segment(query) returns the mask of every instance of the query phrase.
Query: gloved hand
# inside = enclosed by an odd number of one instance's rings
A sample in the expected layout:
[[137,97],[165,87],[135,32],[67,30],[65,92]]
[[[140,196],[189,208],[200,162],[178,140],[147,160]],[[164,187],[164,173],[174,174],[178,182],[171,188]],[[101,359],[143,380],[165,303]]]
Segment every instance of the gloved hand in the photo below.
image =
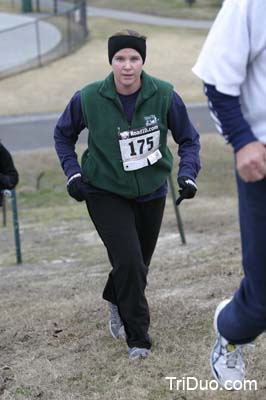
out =
[[0,174],[0,190],[7,189],[12,189],[12,184],[9,176],[5,174],[1,173]]
[[194,197],[197,191],[197,186],[195,182],[190,178],[184,176],[180,176],[177,180],[180,187],[180,188],[179,192],[180,196],[176,201],[176,205],[178,206],[184,198],[185,199],[189,199]]
[[80,201],[86,200],[87,197],[89,192],[88,187],[84,182],[82,178],[81,174],[78,173],[69,178],[67,185],[67,188],[69,195],[77,201],[82,202]]

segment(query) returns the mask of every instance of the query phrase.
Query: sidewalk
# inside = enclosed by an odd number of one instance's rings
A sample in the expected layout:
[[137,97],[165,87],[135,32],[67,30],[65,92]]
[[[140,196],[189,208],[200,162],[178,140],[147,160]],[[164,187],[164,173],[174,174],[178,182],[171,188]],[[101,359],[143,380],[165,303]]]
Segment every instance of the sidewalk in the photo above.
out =
[[[38,57],[38,54],[42,55],[53,49],[61,40],[61,33],[56,27],[49,23],[39,19],[39,16],[33,15],[29,16],[4,13],[0,13],[0,54],[5,56],[0,56],[0,74],[6,70],[12,69],[18,66],[26,63]],[[39,43],[37,42],[36,37],[39,37]],[[35,33],[38,28],[38,34]]]

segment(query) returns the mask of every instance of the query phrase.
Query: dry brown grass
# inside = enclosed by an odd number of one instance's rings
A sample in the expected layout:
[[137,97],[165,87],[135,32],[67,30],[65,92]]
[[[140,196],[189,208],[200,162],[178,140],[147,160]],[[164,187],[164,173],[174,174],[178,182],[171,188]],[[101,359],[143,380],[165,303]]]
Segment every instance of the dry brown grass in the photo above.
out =
[[90,0],[90,6],[111,8],[128,11],[133,11],[169,17],[183,18],[202,19],[212,19],[216,16],[217,12],[221,5],[221,0],[198,0],[194,3],[193,7],[189,7],[185,0],[169,0],[165,1],[161,0],[149,0],[147,3],[142,0],[133,0],[129,1],[121,0]]
[[21,8],[20,6],[16,4],[12,4],[12,2],[11,1],[7,1],[1,0],[0,3],[0,12],[3,13],[19,13],[21,12]]
[[[221,299],[231,295],[237,286],[242,275],[237,217],[237,207],[233,180],[231,151],[217,135],[203,135],[202,140],[202,160],[203,168],[198,180],[200,190],[195,200],[182,203],[181,209],[188,245],[182,246],[177,229],[171,200],[168,198],[162,230],[150,270],[147,294],[151,310],[151,334],[155,343],[150,358],[142,362],[129,362],[125,342],[111,339],[107,329],[107,308],[100,296],[110,267],[104,250],[87,215],[84,205],[76,203],[65,194],[65,181],[54,152],[47,150],[14,154],[15,162],[20,172],[21,181],[17,190],[21,230],[23,265],[16,267],[11,217],[9,210],[7,228],[0,228],[0,400],[217,400],[265,400],[265,344],[260,337],[255,350],[247,351],[248,379],[257,379],[259,391],[227,393],[223,391],[170,391],[165,376],[175,376],[179,379],[189,375],[203,380],[210,379],[209,354],[213,341],[212,320],[215,307]],[[90,19],[92,34],[90,42],[77,52],[48,66],[0,81],[0,114],[5,115],[62,110],[72,93],[87,82],[103,78],[109,70],[106,52],[106,37],[125,24],[102,19]],[[149,38],[148,58],[145,70],[157,76],[171,81],[186,101],[202,100],[201,84],[190,72],[206,33],[145,26],[138,26]],[[43,171],[41,189],[36,191],[36,177]]]
[[[83,204],[78,204],[64,194],[60,201],[60,188],[64,190],[65,180],[60,174],[55,154],[49,151],[15,154],[15,160],[21,171],[22,184],[18,188],[24,264],[16,267],[10,217],[6,228],[0,230],[0,400],[199,400],[265,400],[265,361],[263,355],[266,349],[263,337],[258,340],[255,350],[247,350],[248,370],[247,379],[257,379],[259,391],[243,392],[169,390],[169,384],[164,377],[174,376],[180,379],[186,376],[193,376],[204,381],[212,379],[209,364],[209,354],[213,341],[212,318],[217,303],[223,298],[231,295],[237,286],[241,277],[239,236],[237,218],[237,207],[232,178],[232,153],[217,135],[202,135],[202,154],[203,168],[198,180],[199,192],[194,200],[182,202],[181,209],[188,244],[182,247],[176,225],[172,204],[168,200],[162,229],[150,270],[147,294],[151,310],[151,332],[154,342],[153,350],[148,360],[133,362],[128,361],[126,343],[110,338],[107,327],[107,308],[100,296],[110,267],[104,250],[93,228]],[[34,196],[25,197],[30,186],[35,193],[31,177],[43,168],[54,192],[37,205]],[[49,169],[54,170],[54,176],[49,175]],[[43,192],[35,194],[40,197],[45,196]]]
[[[89,18],[89,25],[91,32],[90,40],[80,49],[74,53],[41,68],[25,72],[16,76],[0,80],[0,115],[9,115],[26,114],[42,112],[61,112],[74,92],[90,82],[104,78],[110,71],[107,56],[107,37],[115,31],[125,27],[125,23],[98,18]],[[201,82],[194,76],[191,70],[205,37],[205,32],[148,26],[126,23],[126,26],[134,28],[141,31],[148,36],[148,54],[145,66],[146,71],[163,79],[171,81],[177,90],[186,101],[199,101],[203,99]]]

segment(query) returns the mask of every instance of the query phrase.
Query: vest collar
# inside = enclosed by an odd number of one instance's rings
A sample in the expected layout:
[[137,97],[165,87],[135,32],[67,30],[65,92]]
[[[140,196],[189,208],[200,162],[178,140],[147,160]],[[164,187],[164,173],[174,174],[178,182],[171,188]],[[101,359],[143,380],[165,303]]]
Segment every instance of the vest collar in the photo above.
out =
[[[139,94],[137,99],[136,108],[138,108],[142,103],[153,95],[155,94],[158,89],[157,86],[151,76],[150,76],[144,71],[142,71],[141,78],[141,86]],[[99,89],[100,94],[104,97],[111,99],[116,102],[118,98],[118,95],[115,88],[113,72],[111,72],[103,82]]]

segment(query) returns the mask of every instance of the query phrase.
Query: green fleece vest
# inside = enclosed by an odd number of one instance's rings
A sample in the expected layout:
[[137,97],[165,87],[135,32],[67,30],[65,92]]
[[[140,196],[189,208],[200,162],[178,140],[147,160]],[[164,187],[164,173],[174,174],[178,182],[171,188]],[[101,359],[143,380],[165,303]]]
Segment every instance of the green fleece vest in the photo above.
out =
[[[167,115],[170,105],[173,92],[173,88],[171,84],[152,77],[142,71],[142,85],[137,100],[130,127],[115,87],[112,73],[103,81],[99,81],[88,85],[81,90],[81,102],[84,119],[89,132],[88,139],[88,147],[82,156],[81,165],[83,175],[87,181],[96,187],[112,192],[127,198],[134,198],[151,193],[157,189],[164,183],[172,168],[172,155],[167,145]],[[162,157],[156,163],[134,171],[124,171],[118,137],[118,133],[132,129],[140,129],[146,126],[148,119],[156,116],[160,131],[160,150]]]

